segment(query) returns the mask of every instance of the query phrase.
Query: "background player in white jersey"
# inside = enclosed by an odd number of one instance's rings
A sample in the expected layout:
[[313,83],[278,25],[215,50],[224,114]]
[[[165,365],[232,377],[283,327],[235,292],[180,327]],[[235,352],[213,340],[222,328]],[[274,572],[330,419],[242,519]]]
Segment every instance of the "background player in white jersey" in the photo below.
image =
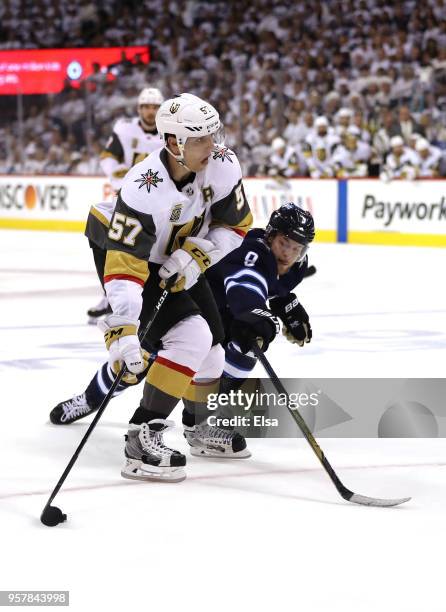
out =
[[[147,87],[142,90],[138,97],[138,115],[132,118],[121,118],[116,121],[112,134],[108,140],[104,149],[101,154],[101,166],[116,194],[121,187],[125,175],[132,166],[141,161],[153,151],[161,147],[163,143],[157,131],[155,120],[156,114],[164,99],[160,89]],[[110,312],[108,301],[105,295],[97,305],[89,309],[87,314],[90,318],[90,322],[95,322],[98,317]],[[91,214],[96,212],[110,220],[116,200],[114,196],[112,202],[104,202],[92,207]],[[94,254],[96,260],[95,246],[91,244]]]
[[425,138],[419,137],[415,145],[415,149],[417,154],[417,174],[418,178],[436,177],[440,176],[442,168],[441,167],[444,163],[444,157],[442,152],[439,148],[429,144],[429,143]]
[[[234,153],[227,148],[216,146],[221,127],[218,113],[211,105],[191,94],[182,95],[162,103],[155,122],[165,145],[131,169],[124,179],[105,241],[106,252],[104,282],[113,313],[102,322],[111,365],[124,360],[130,373],[138,377],[147,366],[137,335],[139,322],[144,326],[161,294],[160,282],[176,274],[179,278],[146,337],[147,345],[157,350],[157,356],[147,375],[142,401],[130,421],[125,450],[126,463],[121,473],[125,478],[178,481],[184,478],[185,456],[165,446],[162,432],[171,424],[166,420],[181,398],[189,411],[182,417],[187,439],[192,449],[214,444],[215,450],[205,454],[234,457],[249,456],[244,439],[238,434],[206,426],[194,426],[194,401],[206,385],[193,383],[218,380],[223,370],[224,352],[220,344],[224,335],[217,307],[203,272],[237,246],[250,226],[252,218],[243,190],[240,165]],[[96,224],[89,227],[96,239],[107,230],[107,219],[94,217]],[[109,367],[107,376],[114,376]]]
[[380,173],[380,177],[385,183],[397,178],[412,180],[416,178],[417,170],[417,153],[405,145],[402,137],[397,135],[390,138],[390,144],[391,150],[386,157],[385,162]]
[[334,128],[335,134],[342,140],[351,122],[353,114],[352,110],[348,108],[344,107],[340,108],[335,117],[336,124]]
[[304,152],[308,158],[314,149],[316,142],[324,141],[329,151],[332,151],[335,146],[341,141],[340,136],[335,133],[333,129],[329,124],[327,117],[323,116],[318,116],[314,123],[314,127],[305,138],[305,142],[303,148]]
[[331,154],[327,144],[323,139],[315,141],[311,156],[307,160],[307,162],[311,178],[317,178],[315,179],[334,177],[335,171],[332,161],[332,154]]
[[141,161],[151,152],[162,146],[162,141],[157,130],[155,120],[156,114],[164,99],[159,89],[153,88],[143,88],[138,97],[138,116],[131,118],[121,118],[116,121],[111,135],[101,155],[101,168],[108,177],[113,188],[116,192],[120,189],[124,176],[132,166]]
[[359,141],[360,129],[353,125],[347,128],[344,140],[344,144],[339,144],[334,151],[331,161],[336,171],[336,177],[363,177],[367,176],[368,168],[367,164],[371,155],[371,149],[367,142]]
[[305,176],[307,172],[307,166],[303,155],[300,155],[296,147],[288,145],[284,139],[280,137],[275,137],[271,144],[271,153],[268,165],[268,172],[269,176],[288,178],[300,176]]

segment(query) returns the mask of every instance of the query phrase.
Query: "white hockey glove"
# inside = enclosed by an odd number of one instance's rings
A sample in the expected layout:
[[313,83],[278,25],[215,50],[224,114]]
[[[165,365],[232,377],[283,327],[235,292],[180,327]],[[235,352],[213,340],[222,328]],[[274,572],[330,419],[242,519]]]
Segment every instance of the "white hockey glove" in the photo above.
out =
[[98,326],[104,333],[104,338],[106,346],[109,352],[109,362],[112,369],[116,372],[117,367],[116,363],[124,361],[129,371],[133,374],[139,374],[148,366],[137,335],[139,322],[132,321],[122,316],[112,314],[98,322]]
[[207,270],[219,256],[219,251],[211,241],[201,238],[194,237],[186,240],[182,248],[176,250],[162,266],[159,271],[159,275],[163,279],[160,284],[163,289],[165,286],[165,281],[175,274],[178,274],[178,280],[171,289],[172,293],[191,288],[197,281],[199,276]]

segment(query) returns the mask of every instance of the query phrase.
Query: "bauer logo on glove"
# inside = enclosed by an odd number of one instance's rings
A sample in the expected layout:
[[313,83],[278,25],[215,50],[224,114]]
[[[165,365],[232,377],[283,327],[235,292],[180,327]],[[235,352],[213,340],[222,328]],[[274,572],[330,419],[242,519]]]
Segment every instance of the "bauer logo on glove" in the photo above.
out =
[[297,298],[296,297],[293,301],[285,305],[285,314],[289,314],[292,310],[298,306],[299,302]]
[[312,338],[312,330],[307,312],[294,294],[291,293],[285,297],[277,297],[270,299],[270,307],[272,312],[282,320],[283,324],[283,334],[290,343],[297,344],[301,347],[310,342]]

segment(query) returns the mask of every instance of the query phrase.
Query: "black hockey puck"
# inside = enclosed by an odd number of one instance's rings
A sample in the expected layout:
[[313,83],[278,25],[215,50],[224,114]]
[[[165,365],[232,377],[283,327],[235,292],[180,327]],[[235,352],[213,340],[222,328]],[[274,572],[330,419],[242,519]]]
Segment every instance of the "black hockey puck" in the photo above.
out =
[[45,508],[40,518],[41,522],[46,526],[52,527],[64,522],[67,518],[67,515],[63,513],[58,507],[52,506],[48,506],[50,507]]
[[316,267],[314,265],[310,265],[306,270],[304,274],[304,278],[307,278],[315,274],[317,271]]

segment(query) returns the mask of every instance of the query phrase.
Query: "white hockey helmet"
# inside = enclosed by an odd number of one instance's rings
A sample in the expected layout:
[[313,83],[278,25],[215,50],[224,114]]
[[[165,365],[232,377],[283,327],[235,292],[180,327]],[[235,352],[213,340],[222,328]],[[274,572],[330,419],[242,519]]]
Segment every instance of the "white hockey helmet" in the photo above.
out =
[[390,140],[390,147],[392,148],[397,147],[404,146],[404,141],[402,137],[398,135],[394,135]]
[[346,107],[341,107],[343,108],[340,108],[336,115],[337,119],[345,118],[349,118],[350,119],[352,117],[353,113],[351,109]]
[[[223,127],[220,120],[218,111],[210,104],[204,100],[192,94],[183,93],[178,96],[165,100],[158,110],[156,117],[156,124],[159,135],[163,140],[168,151],[180,162],[184,162],[184,149],[187,139],[213,135],[217,145],[223,142]],[[181,154],[178,156],[173,154],[167,147],[167,135],[174,135],[177,140],[177,144]]]
[[278,137],[274,138],[271,144],[271,146],[272,150],[276,152],[281,150],[282,148],[286,147],[286,143],[284,139],[281,137]]
[[416,142],[415,148],[417,152],[422,152],[420,151],[428,150],[430,146],[428,140],[422,137],[419,137]]
[[149,105],[156,105],[160,106],[164,100],[163,96],[160,90],[156,88],[147,87],[143,89],[140,93],[138,97],[138,101],[137,102],[138,106],[145,104]]
[[321,115],[316,118],[314,124],[316,128],[319,127],[327,127],[329,126],[329,122],[326,116]]

